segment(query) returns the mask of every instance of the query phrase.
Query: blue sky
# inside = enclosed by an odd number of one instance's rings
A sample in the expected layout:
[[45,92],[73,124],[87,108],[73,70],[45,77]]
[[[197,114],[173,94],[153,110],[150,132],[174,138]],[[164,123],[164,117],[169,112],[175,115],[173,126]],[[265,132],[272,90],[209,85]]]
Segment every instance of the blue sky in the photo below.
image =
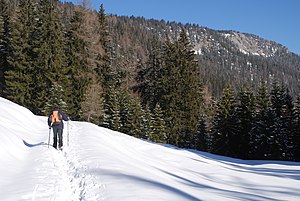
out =
[[[107,14],[112,14],[130,16],[142,16],[148,19],[153,19],[186,23],[196,24],[216,30],[232,30],[247,33],[255,34],[265,39],[274,41],[283,45],[291,51],[300,55],[300,0],[253,0],[249,1],[243,0],[159,0],[89,0],[92,8],[98,10],[101,3],[103,3],[105,10]],[[84,0],[64,0],[78,4]]]

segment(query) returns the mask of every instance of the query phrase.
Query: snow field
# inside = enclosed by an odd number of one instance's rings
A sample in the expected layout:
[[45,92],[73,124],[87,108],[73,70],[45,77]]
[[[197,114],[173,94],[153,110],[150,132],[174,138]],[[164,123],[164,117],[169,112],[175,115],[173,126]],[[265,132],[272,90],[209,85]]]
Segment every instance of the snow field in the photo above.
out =
[[[175,201],[192,201],[213,200],[217,201],[250,200],[277,201],[281,200],[298,201],[300,197],[300,163],[276,161],[248,161],[235,159],[192,150],[180,149],[176,147],[164,144],[157,144],[134,138],[124,134],[99,127],[93,124],[84,122],[69,122],[69,128],[65,121],[64,138],[64,150],[60,151],[52,148],[52,130],[51,135],[50,147],[48,149],[48,140],[49,130],[47,124],[47,117],[35,116],[28,110],[4,99],[0,98],[0,127],[0,191],[1,201],[128,201]],[[66,141],[69,132],[69,147]]]

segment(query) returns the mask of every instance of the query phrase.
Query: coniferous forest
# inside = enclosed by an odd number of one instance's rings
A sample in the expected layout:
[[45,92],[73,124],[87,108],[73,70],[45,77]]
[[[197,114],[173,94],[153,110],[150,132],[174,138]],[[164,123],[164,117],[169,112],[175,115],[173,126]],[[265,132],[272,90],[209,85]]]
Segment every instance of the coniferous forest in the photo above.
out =
[[[163,36],[150,32],[140,31],[148,28],[147,23],[154,23],[158,27],[167,23],[140,18],[106,15],[103,4],[97,11],[88,8],[54,0],[0,0],[0,95],[31,110],[35,115],[48,115],[54,105],[58,105],[67,112],[72,120],[86,121],[137,137],[159,143],[167,143],[183,148],[190,148],[222,155],[244,159],[300,161],[300,101],[294,76],[300,76],[292,71],[300,61],[296,54],[265,61],[258,57],[246,57],[262,67],[263,75],[250,78],[246,71],[237,75],[231,71],[221,70],[212,64],[220,58],[215,55],[200,57],[195,53],[188,30],[191,25],[176,24],[180,29],[174,36],[167,33]],[[278,63],[283,65],[283,60],[287,62],[284,73],[278,73]],[[239,58],[239,62],[246,59],[237,53],[230,58]],[[268,74],[271,70],[273,73],[272,80]],[[174,22],[167,25],[173,27]],[[141,27],[142,21],[145,26]],[[284,82],[288,78],[289,82]]]

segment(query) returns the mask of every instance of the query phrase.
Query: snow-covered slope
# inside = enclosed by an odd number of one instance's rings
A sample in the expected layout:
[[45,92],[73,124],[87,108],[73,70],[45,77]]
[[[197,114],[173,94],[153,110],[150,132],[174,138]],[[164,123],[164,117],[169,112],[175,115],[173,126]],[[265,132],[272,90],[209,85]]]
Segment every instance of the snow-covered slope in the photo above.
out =
[[[268,161],[246,161],[233,159],[190,150],[180,149],[167,145],[156,144],[141,140],[88,123],[80,122],[65,123],[64,137],[65,147],[63,151],[58,151],[47,145],[49,131],[46,121],[46,117],[35,116],[28,110],[0,97],[0,201],[34,200],[39,201],[48,200],[62,201],[97,200],[122,201],[163,201],[236,200],[300,200],[300,163]],[[70,137],[69,146],[67,146],[67,138],[68,132]]]

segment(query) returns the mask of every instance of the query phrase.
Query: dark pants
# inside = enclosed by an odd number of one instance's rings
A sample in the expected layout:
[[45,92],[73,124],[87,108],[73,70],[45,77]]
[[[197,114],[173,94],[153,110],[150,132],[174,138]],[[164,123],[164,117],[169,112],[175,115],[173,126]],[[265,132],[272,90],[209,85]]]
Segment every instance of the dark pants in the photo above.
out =
[[53,126],[53,136],[54,134],[53,138],[54,142],[53,140],[53,147],[56,148],[57,148],[57,138],[58,136],[59,147],[60,149],[63,145],[63,138],[62,133],[63,135],[63,129],[59,126]]

